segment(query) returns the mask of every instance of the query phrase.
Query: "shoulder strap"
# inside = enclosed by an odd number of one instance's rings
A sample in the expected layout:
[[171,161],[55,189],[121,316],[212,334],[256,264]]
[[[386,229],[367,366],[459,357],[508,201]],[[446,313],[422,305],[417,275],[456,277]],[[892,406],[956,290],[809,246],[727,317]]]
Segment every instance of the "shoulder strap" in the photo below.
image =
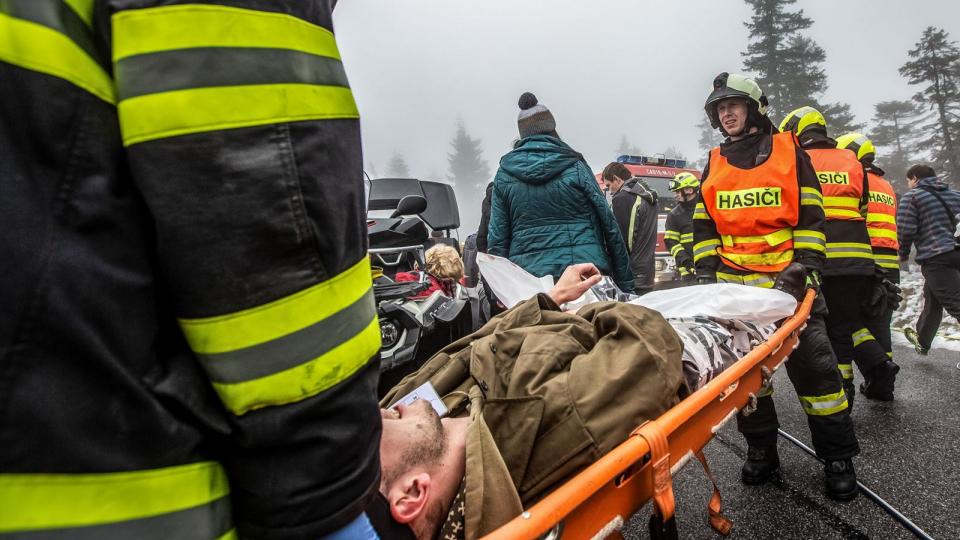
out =
[[926,186],[921,186],[920,189],[932,195],[937,199],[944,209],[947,214],[952,226],[956,228],[958,223],[958,219],[951,210],[944,200],[941,195],[934,190]]

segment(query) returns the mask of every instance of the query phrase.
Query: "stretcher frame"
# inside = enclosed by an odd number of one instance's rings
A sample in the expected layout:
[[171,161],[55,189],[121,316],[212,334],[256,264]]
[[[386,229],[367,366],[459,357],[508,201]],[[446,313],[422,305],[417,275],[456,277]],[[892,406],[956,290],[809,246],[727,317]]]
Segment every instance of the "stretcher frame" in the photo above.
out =
[[618,537],[621,526],[651,500],[655,500],[656,512],[664,522],[672,521],[674,510],[672,475],[703,448],[723,425],[745,406],[755,406],[757,394],[793,350],[809,316],[815,295],[814,290],[808,290],[806,298],[776,332],[707,384],[655,419],[638,427],[626,441],[506,524],[486,536],[482,540],[501,540],[536,539],[548,535],[552,539],[581,539]]

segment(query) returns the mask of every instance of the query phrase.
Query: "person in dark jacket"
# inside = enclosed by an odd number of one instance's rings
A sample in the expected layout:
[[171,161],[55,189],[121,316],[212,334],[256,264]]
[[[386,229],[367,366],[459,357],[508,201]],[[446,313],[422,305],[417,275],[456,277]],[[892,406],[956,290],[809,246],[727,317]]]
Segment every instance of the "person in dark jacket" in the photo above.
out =
[[960,192],[948,188],[947,184],[937,177],[933,168],[927,165],[915,165],[907,171],[908,184],[911,189],[902,197],[898,207],[897,218],[900,261],[908,261],[911,246],[916,245],[916,259],[924,278],[924,305],[915,329],[906,327],[905,334],[920,354],[927,354],[941,322],[944,308],[952,317],[960,321],[960,242],[957,236],[960,213]]
[[488,253],[505,257],[535,276],[559,276],[567,266],[580,263],[593,263],[603,274],[610,275],[624,292],[632,292],[634,284],[625,243],[611,211],[592,173],[581,155],[562,141],[557,133],[554,116],[532,93],[524,93],[519,100],[518,128],[521,137],[513,149],[502,158],[494,182],[488,242]]
[[681,172],[672,179],[669,184],[670,191],[674,192],[677,204],[667,216],[665,225],[664,240],[665,245],[675,260],[678,272],[682,281],[689,282],[695,279],[695,271],[693,259],[693,247],[694,243],[693,226],[693,215],[696,205],[699,192],[700,181],[692,174],[688,172]]
[[0,1],[0,252],[4,257],[0,328],[0,536],[22,538],[322,538],[338,532],[348,538],[376,538],[369,507],[378,493],[380,424],[376,398],[380,340],[367,250],[359,116],[332,33],[332,1],[221,0],[203,3],[104,0],[50,2]]
[[476,247],[478,252],[486,253],[488,249],[488,240],[490,216],[493,190],[493,182],[489,182],[485,189],[485,195],[481,204],[481,216],[478,228],[476,240]]
[[653,290],[655,279],[655,252],[657,240],[658,196],[641,178],[634,177],[626,166],[618,162],[612,162],[605,167],[601,176],[605,186],[612,195],[612,210],[622,236],[626,242],[632,271],[634,276],[634,293],[644,294]]

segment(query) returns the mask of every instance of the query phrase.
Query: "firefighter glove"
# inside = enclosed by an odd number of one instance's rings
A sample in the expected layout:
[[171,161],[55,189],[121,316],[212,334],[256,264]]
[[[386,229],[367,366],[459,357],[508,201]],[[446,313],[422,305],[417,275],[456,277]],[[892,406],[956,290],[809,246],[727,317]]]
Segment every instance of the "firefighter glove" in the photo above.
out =
[[789,294],[799,301],[803,300],[807,288],[816,288],[819,284],[819,280],[814,272],[809,272],[801,263],[793,262],[778,274],[773,287]]

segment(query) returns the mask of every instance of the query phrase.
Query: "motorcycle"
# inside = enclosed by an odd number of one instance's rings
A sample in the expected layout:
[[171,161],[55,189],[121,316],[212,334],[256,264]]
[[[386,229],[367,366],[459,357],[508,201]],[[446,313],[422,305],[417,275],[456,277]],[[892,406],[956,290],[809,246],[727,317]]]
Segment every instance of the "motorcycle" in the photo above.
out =
[[[428,289],[431,284],[426,272],[418,271],[419,281],[396,282],[390,277],[398,273],[425,269],[425,253],[430,237],[423,215],[429,204],[424,195],[415,194],[401,196],[389,218],[368,217],[369,252],[374,265],[383,269],[383,275],[375,279],[373,288],[381,330],[381,374],[377,395],[382,396],[405,376],[417,370],[428,359],[448,344],[473,331],[480,324],[479,299],[476,291],[457,285],[453,287],[453,294],[449,296],[437,290],[425,298],[414,298]],[[385,210],[383,199],[371,199],[369,206],[370,210]],[[372,197],[377,196],[377,180],[373,180]]]

